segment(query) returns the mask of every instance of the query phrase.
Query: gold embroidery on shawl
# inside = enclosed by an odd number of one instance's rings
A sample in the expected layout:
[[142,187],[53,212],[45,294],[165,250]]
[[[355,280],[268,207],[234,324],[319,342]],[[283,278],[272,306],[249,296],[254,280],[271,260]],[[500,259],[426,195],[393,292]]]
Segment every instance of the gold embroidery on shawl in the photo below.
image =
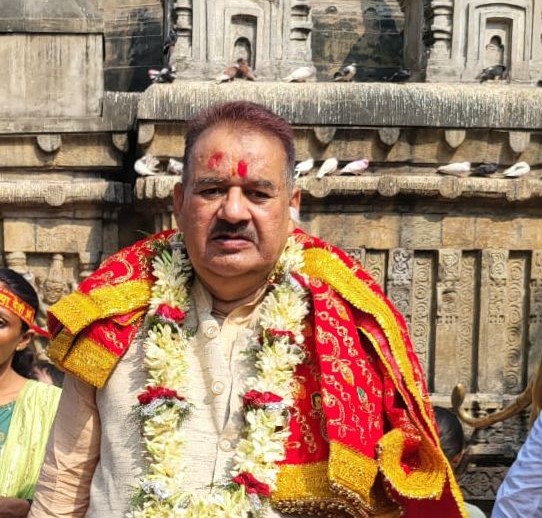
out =
[[437,499],[441,497],[446,477],[446,463],[442,456],[437,454],[436,447],[429,443],[427,439],[422,436],[421,442],[418,448],[419,460],[419,466],[407,474],[401,465],[401,460],[404,447],[404,436],[402,431],[396,427],[381,438],[378,445],[379,453],[379,464],[383,474],[395,490],[404,497],[416,499]]
[[91,291],[88,296],[77,291],[63,298],[50,309],[50,313],[69,330],[71,334],[75,335],[95,321],[118,314],[123,314],[141,307],[147,304],[149,299],[152,285],[151,281],[140,280],[136,281],[130,281],[120,285],[102,287]]
[[102,388],[120,358],[108,350],[100,344],[88,338],[83,337],[77,340],[72,348],[68,353],[61,366],[68,370],[75,373],[85,381],[98,388]]

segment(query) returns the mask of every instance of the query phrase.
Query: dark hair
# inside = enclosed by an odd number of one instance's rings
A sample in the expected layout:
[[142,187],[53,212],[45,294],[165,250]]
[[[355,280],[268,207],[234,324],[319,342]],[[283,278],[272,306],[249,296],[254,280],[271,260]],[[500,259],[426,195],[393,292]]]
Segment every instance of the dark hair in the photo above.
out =
[[35,359],[31,367],[31,372],[34,379],[38,379],[34,371],[37,370],[45,371],[51,378],[54,385],[58,387],[62,387],[64,379],[64,372],[59,369],[53,364],[46,360]]
[[[37,314],[39,307],[39,298],[33,286],[19,273],[9,268],[0,268],[0,283],[4,284],[10,291],[32,307]],[[30,367],[28,354],[23,350],[15,353],[12,363],[13,369],[19,374],[28,378]],[[27,331],[29,327],[25,322],[21,321],[21,328],[23,332]]]
[[435,417],[439,433],[440,446],[446,457],[450,462],[465,449],[465,439],[462,426],[457,416],[449,410],[435,405],[434,409]]
[[184,179],[190,172],[190,165],[192,149],[203,132],[211,127],[221,124],[229,124],[248,128],[266,133],[279,139],[283,145],[287,160],[286,182],[289,189],[293,189],[294,181],[295,151],[293,130],[286,120],[263,106],[252,102],[242,101],[236,101],[215,105],[199,114],[189,122],[189,126],[185,141],[185,150],[183,160]]

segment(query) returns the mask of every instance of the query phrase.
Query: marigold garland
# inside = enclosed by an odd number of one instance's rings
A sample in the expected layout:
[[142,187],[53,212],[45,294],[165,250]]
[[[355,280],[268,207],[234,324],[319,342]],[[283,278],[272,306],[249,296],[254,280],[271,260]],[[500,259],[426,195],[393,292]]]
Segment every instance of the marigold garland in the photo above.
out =
[[303,361],[303,322],[308,312],[307,293],[291,274],[299,276],[303,266],[303,247],[291,236],[269,280],[270,290],[260,305],[257,336],[249,346],[249,353],[253,355],[257,375],[248,378],[242,398],[246,424],[233,457],[233,466],[222,485],[213,487],[207,495],[195,496],[183,490],[186,471],[183,455],[185,439],[182,424],[197,408],[196,402],[188,402],[183,395],[188,384],[188,367],[185,352],[190,345],[191,335],[182,327],[189,308],[189,287],[193,269],[185,252],[181,234],[177,234],[169,241],[156,243],[156,253],[151,264],[155,281],[152,288],[150,304],[143,330],[145,358],[144,364],[148,371],[147,384],[139,395],[135,411],[142,420],[143,440],[149,463],[147,472],[141,480],[128,517],[133,518],[251,518],[264,515],[271,493],[276,487],[277,463],[285,458],[285,442],[289,434],[288,409],[293,403],[293,377],[296,366]]

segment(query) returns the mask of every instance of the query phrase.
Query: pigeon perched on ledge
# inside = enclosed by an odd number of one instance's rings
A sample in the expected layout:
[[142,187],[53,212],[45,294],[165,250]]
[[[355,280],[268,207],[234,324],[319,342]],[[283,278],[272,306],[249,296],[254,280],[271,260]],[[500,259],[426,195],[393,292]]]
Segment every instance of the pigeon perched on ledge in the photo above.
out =
[[334,74],[333,79],[334,82],[352,82],[355,76],[357,70],[355,62],[351,64],[344,67],[339,71]]
[[411,74],[410,70],[405,69],[401,69],[393,74],[389,77],[383,77],[384,81],[396,83],[403,83],[409,80],[411,76]]
[[507,67],[503,65],[493,65],[482,70],[476,77],[480,83],[490,80],[500,79],[501,80],[508,79],[508,74]]
[[522,161],[515,164],[508,168],[503,172],[503,176],[507,178],[518,178],[523,176],[529,173],[531,169],[527,162]]
[[139,176],[151,176],[156,175],[159,171],[160,160],[153,155],[147,154],[137,159],[134,165],[134,169]]
[[307,174],[313,169],[314,165],[314,161],[313,157],[308,159],[301,162],[297,163],[294,169],[296,179]]
[[159,70],[157,69],[149,69],[147,73],[149,77],[153,83],[172,83],[176,78],[176,72],[175,68],[170,66],[166,66]]
[[295,70],[290,74],[287,77],[283,78],[283,81],[292,82],[305,82],[314,79],[316,75],[316,68],[313,66],[304,66],[306,67],[301,67]]
[[488,177],[492,175],[496,172],[498,167],[496,163],[485,163],[478,166],[472,171],[471,176],[477,176]]
[[243,58],[239,58],[237,61],[238,68],[238,72],[237,76],[247,80],[254,81],[257,79],[255,73],[250,66],[247,61]]
[[173,175],[182,175],[184,167],[183,162],[180,161],[173,158],[169,158],[166,170],[167,173]]
[[237,63],[233,65],[228,67],[218,76],[217,75],[216,82],[218,83],[231,82],[238,75],[239,71],[239,63],[238,65]]
[[316,178],[321,179],[327,174],[333,174],[337,170],[338,166],[338,162],[337,158],[333,157],[325,160],[320,167],[316,175]]
[[345,165],[339,172],[339,174],[358,174],[364,171],[368,168],[369,164],[369,160],[364,158],[357,160],[353,161]]
[[463,162],[456,162],[441,166],[437,168],[437,171],[442,174],[452,175],[457,176],[465,176],[469,173],[471,169],[471,164],[467,160]]

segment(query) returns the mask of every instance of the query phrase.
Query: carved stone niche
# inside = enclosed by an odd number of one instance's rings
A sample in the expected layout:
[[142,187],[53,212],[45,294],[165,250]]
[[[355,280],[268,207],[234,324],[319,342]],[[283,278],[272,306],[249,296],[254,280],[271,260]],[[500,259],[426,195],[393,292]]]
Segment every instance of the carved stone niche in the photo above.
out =
[[431,0],[429,10],[431,22],[428,41],[430,46],[426,77],[430,81],[474,81],[481,70],[489,66],[501,64],[508,68],[511,80],[517,82],[528,82],[539,77],[542,71],[542,3],[538,0],[503,0],[499,2],[490,2],[486,0]]
[[171,15],[165,17],[171,19],[173,28],[178,33],[178,41],[173,52],[173,63],[185,76],[201,79],[212,79],[227,66],[232,65],[238,58],[245,58],[250,64],[260,78],[277,79],[286,75],[294,68],[312,64],[311,45],[312,22],[310,0],[206,0],[198,2],[191,0],[178,0],[174,2],[170,0],[165,7],[172,10]]

